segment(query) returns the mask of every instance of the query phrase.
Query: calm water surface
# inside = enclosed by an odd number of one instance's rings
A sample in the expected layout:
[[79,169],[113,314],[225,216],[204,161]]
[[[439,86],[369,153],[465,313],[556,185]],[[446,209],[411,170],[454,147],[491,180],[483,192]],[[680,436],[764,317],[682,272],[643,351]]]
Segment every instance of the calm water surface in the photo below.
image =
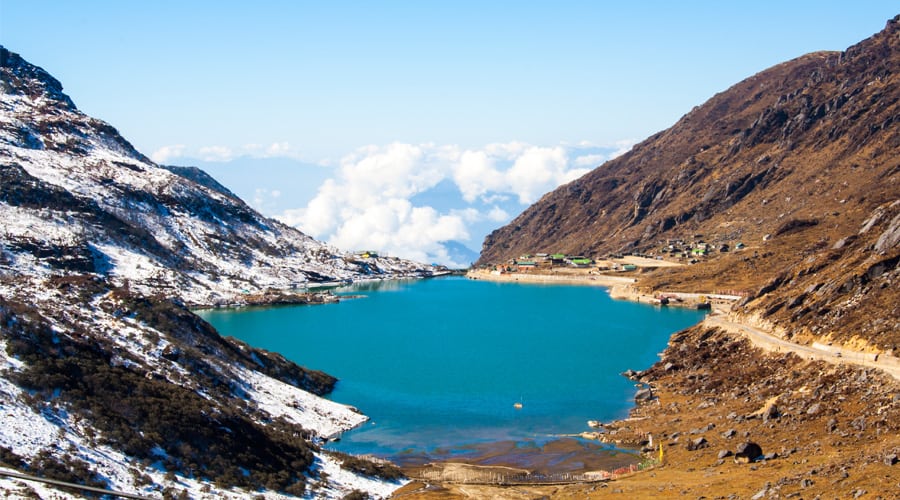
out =
[[611,300],[605,288],[578,286],[503,284],[452,277],[427,280],[390,282],[337,290],[362,297],[326,305],[203,311],[199,313],[221,332],[262,348],[275,351],[304,366],[325,371],[341,379],[330,399],[356,406],[373,420],[362,427],[347,433],[332,448],[351,453],[368,453],[394,458],[413,455],[461,453],[480,443],[495,441],[532,442],[587,430],[586,420],[606,421],[625,416],[632,405],[633,383],[618,374],[627,369],[644,369],[654,362],[672,333],[696,323],[703,317],[701,312]]

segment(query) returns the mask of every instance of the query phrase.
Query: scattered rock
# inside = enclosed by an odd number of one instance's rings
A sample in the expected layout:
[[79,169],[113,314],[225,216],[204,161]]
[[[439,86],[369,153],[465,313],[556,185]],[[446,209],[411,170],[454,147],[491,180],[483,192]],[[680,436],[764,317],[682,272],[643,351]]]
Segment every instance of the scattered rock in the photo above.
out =
[[898,463],[898,455],[896,454],[889,454],[884,457],[884,461],[885,465],[892,466]]
[[751,497],[751,500],[760,500],[764,498],[767,494],[768,492],[768,488],[764,488]]
[[808,488],[814,485],[814,481],[808,478],[805,478],[800,481],[800,484],[801,488]]
[[805,412],[809,415],[815,415],[819,413],[821,408],[821,404],[819,403],[813,403]]
[[767,406],[762,413],[763,422],[767,422],[771,419],[775,419],[779,418],[781,414],[779,410],[776,405],[772,404]]
[[762,456],[762,459],[767,460],[773,460],[779,457],[777,452],[771,452],[773,453],[769,453]]
[[717,458],[719,459],[723,459],[732,455],[732,452],[729,450],[722,450],[718,453]]
[[636,402],[645,402],[651,400],[653,397],[652,390],[648,388],[644,388],[639,390],[638,390],[634,397]]
[[687,451],[694,451],[699,449],[708,447],[708,441],[704,437],[700,437],[690,441],[687,445]]
[[730,439],[734,437],[736,433],[735,429],[729,429],[729,430],[722,433],[721,436],[726,439]]
[[735,463],[748,463],[753,461],[762,455],[762,450],[759,444],[751,442],[745,442],[738,445],[734,457]]

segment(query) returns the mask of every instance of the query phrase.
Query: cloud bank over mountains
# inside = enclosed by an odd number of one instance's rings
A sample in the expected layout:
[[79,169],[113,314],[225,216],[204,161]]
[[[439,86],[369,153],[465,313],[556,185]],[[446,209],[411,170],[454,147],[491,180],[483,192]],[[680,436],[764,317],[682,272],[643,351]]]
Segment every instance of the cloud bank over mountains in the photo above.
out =
[[[586,143],[571,145],[539,146],[518,142],[496,144],[470,149],[452,145],[394,143],[360,148],[330,166],[296,165],[293,171],[282,166],[268,176],[263,161],[257,169],[253,163],[292,151],[288,144],[260,147],[255,151],[244,151],[240,161],[216,154],[216,147],[200,148],[189,155],[211,163],[199,165],[262,212],[298,228],[309,235],[345,250],[372,250],[429,263],[434,262],[456,267],[466,267],[471,263],[486,234],[507,222],[547,192],[586,173],[591,169],[631,148],[633,141],[623,141],[614,145],[598,146]],[[187,150],[182,146],[172,146],[153,154],[155,160],[181,161]],[[460,255],[463,245],[474,251],[469,255]],[[303,184],[303,188],[291,188],[292,184]]]

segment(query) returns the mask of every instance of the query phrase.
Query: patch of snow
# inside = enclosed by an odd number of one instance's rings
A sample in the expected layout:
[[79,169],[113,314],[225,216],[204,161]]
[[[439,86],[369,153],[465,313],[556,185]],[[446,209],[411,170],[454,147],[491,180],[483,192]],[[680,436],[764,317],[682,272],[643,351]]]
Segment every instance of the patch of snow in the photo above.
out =
[[246,385],[245,390],[249,398],[255,402],[260,409],[275,417],[281,416],[290,422],[300,425],[305,429],[313,431],[321,437],[327,438],[358,426],[369,419],[350,406],[330,401],[252,370],[242,368],[238,371],[239,377]]
[[391,482],[359,475],[341,468],[339,460],[326,454],[317,454],[315,466],[316,469],[327,474],[328,480],[327,484],[316,489],[314,498],[337,499],[341,498],[353,490],[363,491],[375,498],[388,498],[397,489],[409,482],[405,480],[396,482]]

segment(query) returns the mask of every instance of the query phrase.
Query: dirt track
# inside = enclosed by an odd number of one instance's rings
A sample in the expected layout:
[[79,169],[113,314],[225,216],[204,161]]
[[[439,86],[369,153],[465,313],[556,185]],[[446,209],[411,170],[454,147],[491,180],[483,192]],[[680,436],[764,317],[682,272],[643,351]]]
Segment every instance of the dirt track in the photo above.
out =
[[845,363],[879,369],[900,381],[900,360],[894,356],[880,355],[876,356],[872,354],[853,351],[843,348],[838,348],[817,345],[809,346],[797,344],[783,339],[757,328],[731,320],[726,314],[709,314],[704,321],[705,326],[720,328],[731,333],[737,334],[747,338],[755,345],[768,351],[781,352],[792,352],[806,359],[822,360],[830,363],[841,364]]

